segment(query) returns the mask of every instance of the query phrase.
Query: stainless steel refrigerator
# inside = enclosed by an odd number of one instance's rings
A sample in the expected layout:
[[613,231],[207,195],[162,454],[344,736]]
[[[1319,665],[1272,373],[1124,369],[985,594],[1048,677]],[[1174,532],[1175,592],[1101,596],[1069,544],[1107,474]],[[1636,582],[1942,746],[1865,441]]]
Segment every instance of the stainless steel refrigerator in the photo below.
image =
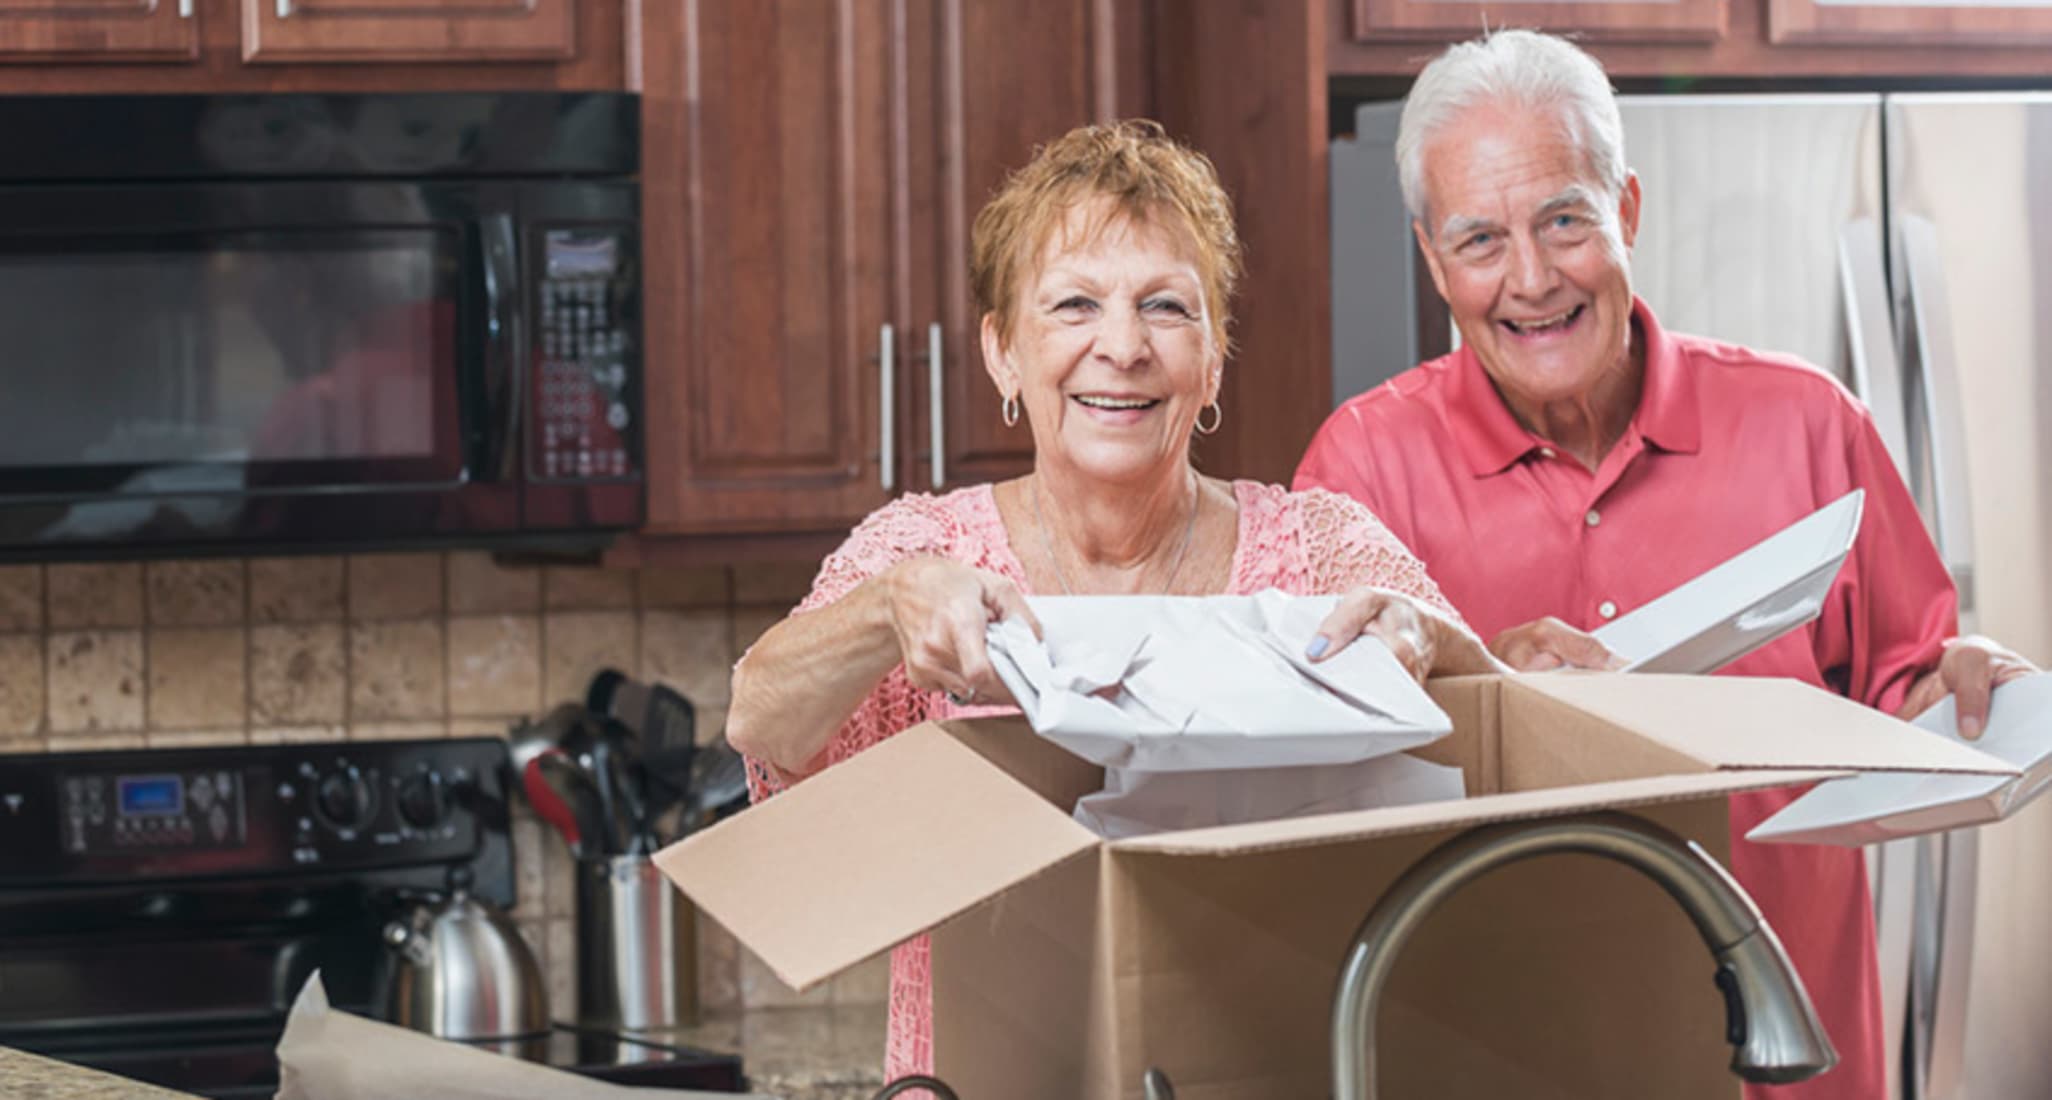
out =
[[[1992,635],[2043,665],[2052,665],[2052,460],[2052,94],[1624,96],[1626,155],[1644,189],[1640,233],[1632,254],[1633,284],[1669,328],[1800,355],[1833,371],[1868,402],[1960,588],[1963,628]],[[1951,1100],[2052,1099],[2052,798],[2000,825],[1871,850],[1888,1033],[1906,1041],[1908,1073],[1891,1078],[1894,1097]],[[1398,105],[1370,104],[1357,111],[1355,134],[1332,145],[1334,392],[1339,401],[1412,365],[1447,328],[1411,243],[1392,164]]]

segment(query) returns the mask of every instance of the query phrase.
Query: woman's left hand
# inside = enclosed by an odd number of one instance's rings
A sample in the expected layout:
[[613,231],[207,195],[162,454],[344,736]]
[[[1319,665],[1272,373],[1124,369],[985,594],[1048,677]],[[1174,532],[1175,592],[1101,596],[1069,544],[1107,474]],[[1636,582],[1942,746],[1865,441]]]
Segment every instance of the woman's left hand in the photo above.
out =
[[1504,667],[1492,658],[1480,640],[1437,611],[1410,596],[1384,589],[1361,587],[1346,594],[1321,624],[1305,653],[1314,662],[1328,660],[1366,633],[1382,641],[1411,676],[1421,682],[1432,674],[1464,674],[1502,671]]

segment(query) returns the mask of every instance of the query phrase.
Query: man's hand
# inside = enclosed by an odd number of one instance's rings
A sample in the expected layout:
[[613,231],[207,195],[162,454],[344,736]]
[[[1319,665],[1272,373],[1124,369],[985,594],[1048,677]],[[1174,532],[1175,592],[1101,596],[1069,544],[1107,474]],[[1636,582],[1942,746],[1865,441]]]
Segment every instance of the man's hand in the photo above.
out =
[[1912,687],[1896,715],[1911,720],[1949,694],[1956,696],[1956,716],[1958,732],[1967,739],[1978,738],[1985,729],[1993,687],[2040,670],[2032,662],[1984,636],[1974,635],[1947,639],[1937,668],[1921,677]]
[[1628,662],[1610,651],[1592,635],[1579,630],[1556,618],[1547,617],[1504,630],[1490,643],[1489,649],[1496,658],[1518,671],[1539,671],[1568,667],[1603,670],[1623,668]]

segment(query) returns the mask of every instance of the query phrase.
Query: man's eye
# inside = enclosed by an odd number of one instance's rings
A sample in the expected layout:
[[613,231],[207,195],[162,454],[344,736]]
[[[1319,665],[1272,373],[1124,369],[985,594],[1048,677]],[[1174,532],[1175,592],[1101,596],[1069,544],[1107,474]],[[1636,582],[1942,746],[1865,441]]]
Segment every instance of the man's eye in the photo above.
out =
[[1496,234],[1484,232],[1472,234],[1462,242],[1461,247],[1468,250],[1478,250],[1494,244],[1496,240]]

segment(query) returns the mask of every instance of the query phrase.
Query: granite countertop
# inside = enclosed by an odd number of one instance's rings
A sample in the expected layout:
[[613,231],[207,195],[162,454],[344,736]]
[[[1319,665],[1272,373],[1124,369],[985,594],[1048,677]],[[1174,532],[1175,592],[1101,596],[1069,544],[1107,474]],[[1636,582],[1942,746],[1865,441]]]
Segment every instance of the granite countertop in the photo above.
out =
[[189,1095],[0,1046],[0,1095],[12,1100],[194,1100]]
[[651,1037],[709,1049],[740,1052],[753,1091],[788,1100],[870,1100],[883,1084],[882,1065],[887,1015],[882,1004],[760,1007],[735,1015],[709,1016],[696,1025],[652,1034]]

